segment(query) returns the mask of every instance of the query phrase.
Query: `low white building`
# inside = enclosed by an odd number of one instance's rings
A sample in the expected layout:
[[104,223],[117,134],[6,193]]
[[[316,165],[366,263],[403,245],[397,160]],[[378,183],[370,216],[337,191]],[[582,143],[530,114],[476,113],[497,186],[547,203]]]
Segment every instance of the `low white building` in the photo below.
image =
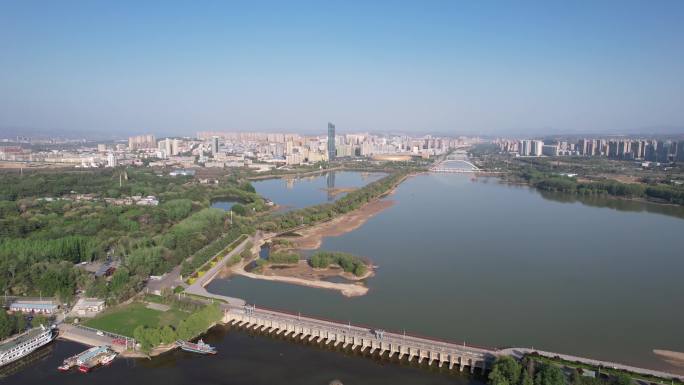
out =
[[105,308],[105,301],[97,298],[80,298],[73,307],[72,312],[79,316],[86,317],[91,317],[104,310]]
[[53,314],[59,309],[59,305],[53,301],[49,300],[44,301],[38,300],[17,300],[11,304],[9,310],[13,312],[33,313],[48,314]]

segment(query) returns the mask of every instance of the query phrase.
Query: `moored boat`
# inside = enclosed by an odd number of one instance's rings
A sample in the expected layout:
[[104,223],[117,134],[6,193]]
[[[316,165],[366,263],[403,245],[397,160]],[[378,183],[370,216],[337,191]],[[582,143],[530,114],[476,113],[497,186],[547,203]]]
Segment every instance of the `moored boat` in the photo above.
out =
[[197,343],[193,343],[188,341],[180,340],[176,340],[176,345],[185,351],[201,354],[215,354],[217,353],[216,349],[208,344],[204,343],[204,341],[200,339]]
[[3,366],[26,356],[37,349],[51,342],[56,336],[56,332],[51,328],[47,328],[41,325],[41,326],[30,330],[26,332],[10,338],[0,343],[0,366]]
[[117,355],[117,353],[108,348],[107,350],[101,353],[82,363],[79,367],[79,371],[83,373],[87,373],[92,369],[99,366],[104,366],[110,364]]
[[87,373],[93,368],[102,365],[109,365],[118,354],[108,346],[104,345],[90,348],[87,350],[64,360],[62,365],[58,367],[58,370],[63,371],[67,371],[74,367],[78,367],[79,372]]

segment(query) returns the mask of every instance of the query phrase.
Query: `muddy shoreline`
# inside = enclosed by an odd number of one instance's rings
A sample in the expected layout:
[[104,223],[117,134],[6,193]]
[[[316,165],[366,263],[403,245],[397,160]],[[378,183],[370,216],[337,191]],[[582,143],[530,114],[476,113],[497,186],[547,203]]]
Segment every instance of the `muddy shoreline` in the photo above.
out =
[[[276,234],[263,237],[259,243],[254,245],[253,253],[255,257],[237,264],[227,269],[222,276],[229,276],[233,274],[244,276],[249,278],[283,282],[305,286],[339,291],[344,296],[351,297],[365,295],[369,290],[362,281],[375,275],[376,266],[368,263],[368,271],[363,277],[356,277],[349,273],[341,272],[339,268],[331,267],[324,269],[312,269],[306,261],[302,261],[294,268],[285,268],[277,266],[267,266],[262,273],[249,272],[245,270],[246,266],[257,258],[259,248],[269,240],[274,239]],[[409,177],[418,174],[410,174],[402,178],[389,190],[384,194],[353,211],[337,217],[329,221],[317,224],[298,231],[299,237],[286,237],[293,245],[288,249],[297,250],[314,250],[320,248],[324,238],[339,236],[355,230],[365,224],[369,219],[395,204],[395,201],[386,198],[393,194],[397,187]],[[341,277],[352,282],[348,283],[337,283],[324,280],[335,276]]]

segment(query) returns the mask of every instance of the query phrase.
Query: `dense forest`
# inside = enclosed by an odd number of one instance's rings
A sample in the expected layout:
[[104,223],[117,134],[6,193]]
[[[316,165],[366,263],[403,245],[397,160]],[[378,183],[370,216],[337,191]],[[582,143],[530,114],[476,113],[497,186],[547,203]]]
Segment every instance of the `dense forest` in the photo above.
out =
[[[250,228],[244,228],[246,220],[236,214],[232,227],[224,210],[208,208],[213,199],[228,199],[240,201],[244,215],[253,215],[267,207],[250,183],[229,177],[222,178],[219,184],[201,184],[191,177],[160,175],[149,169],[106,170],[36,172],[28,175],[0,174],[0,287],[4,294],[56,296],[65,301],[70,300],[78,289],[89,295],[106,298],[111,302],[126,298],[135,293],[150,274],[162,274],[218,239],[228,243]],[[107,258],[121,261],[121,266],[110,278],[95,278],[93,274],[86,272],[80,262],[102,261]],[[104,198],[120,198],[134,195],[155,196],[160,202],[158,206],[118,205],[106,202]]]

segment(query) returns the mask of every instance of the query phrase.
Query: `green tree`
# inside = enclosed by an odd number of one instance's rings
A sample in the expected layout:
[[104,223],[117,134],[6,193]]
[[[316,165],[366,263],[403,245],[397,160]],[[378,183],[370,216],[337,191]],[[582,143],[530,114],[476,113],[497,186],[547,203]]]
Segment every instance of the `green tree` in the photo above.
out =
[[117,295],[121,293],[126,286],[129,281],[129,271],[123,267],[116,270],[112,276],[109,287],[111,292]]
[[50,321],[47,317],[43,315],[37,314],[38,315],[34,315],[33,319],[31,321],[31,326],[34,327],[38,327],[42,325],[46,327],[48,327],[50,323]]
[[14,333],[16,327],[15,322],[16,324],[16,319],[3,310],[0,313],[0,339],[6,338]]
[[15,314],[16,322],[16,331],[18,332],[22,332],[27,329],[28,324],[26,319],[23,314],[18,313],[20,314]]
[[534,383],[532,375],[529,374],[527,370],[523,370],[522,373],[520,384],[523,385],[534,385]]
[[537,374],[535,378],[535,385],[565,385],[565,378],[563,373],[559,367],[549,364],[545,364]]
[[625,373],[619,373],[614,377],[613,381],[615,385],[631,385],[632,383],[632,377]]
[[141,345],[142,349],[146,351],[148,348],[145,330],[145,326],[141,325],[139,325],[134,329],[133,336],[136,341]]
[[147,342],[150,347],[155,347],[161,344],[161,334],[159,329],[157,328],[146,328],[145,331],[145,338]]
[[521,366],[515,359],[509,356],[502,356],[497,358],[489,375],[489,381],[491,385],[515,385],[519,383],[521,371]]
[[243,216],[247,213],[247,209],[242,205],[238,203],[235,203],[231,208],[231,209],[235,214]]
[[161,341],[164,344],[169,344],[175,341],[176,339],[176,333],[169,325],[165,325],[160,331],[160,335]]

